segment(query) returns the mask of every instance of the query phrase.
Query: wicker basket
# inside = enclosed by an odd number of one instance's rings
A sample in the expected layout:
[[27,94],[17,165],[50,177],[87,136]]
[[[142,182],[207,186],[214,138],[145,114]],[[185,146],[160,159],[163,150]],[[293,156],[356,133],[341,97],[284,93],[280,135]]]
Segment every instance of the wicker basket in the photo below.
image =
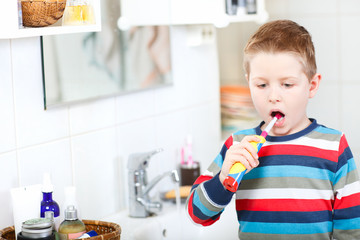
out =
[[66,0],[21,0],[22,7],[23,25],[26,27],[43,27],[54,24],[62,17],[66,6]]
[[[97,232],[98,236],[96,236],[86,239],[95,240],[120,240],[121,231],[121,227],[117,224],[109,222],[98,221],[90,220],[82,220],[86,226],[86,230],[87,232],[93,230]],[[14,226],[3,229],[3,230],[0,231],[0,240],[15,240],[15,231]]]

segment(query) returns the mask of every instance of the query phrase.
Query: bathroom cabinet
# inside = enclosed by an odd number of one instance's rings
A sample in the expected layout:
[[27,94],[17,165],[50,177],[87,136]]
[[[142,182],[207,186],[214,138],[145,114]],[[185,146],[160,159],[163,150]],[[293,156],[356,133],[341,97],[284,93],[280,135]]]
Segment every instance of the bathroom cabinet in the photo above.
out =
[[265,6],[264,0],[257,0],[257,9],[256,14],[245,14],[237,16],[230,16],[226,15],[225,4],[226,0],[150,0],[122,0],[122,10],[121,8],[122,19],[130,26],[161,25],[207,24],[211,24],[220,25],[224,22],[239,22],[250,21],[263,22],[267,20],[268,16],[265,10]]
[[96,24],[92,25],[74,26],[61,26],[61,19],[53,25],[45,27],[25,28],[19,28],[18,19],[18,6],[17,0],[5,0],[1,1],[0,14],[0,39],[5,39],[18,38],[38,36],[70,33],[83,32],[92,32],[101,30],[101,21],[100,0],[93,0],[93,4],[96,21]]

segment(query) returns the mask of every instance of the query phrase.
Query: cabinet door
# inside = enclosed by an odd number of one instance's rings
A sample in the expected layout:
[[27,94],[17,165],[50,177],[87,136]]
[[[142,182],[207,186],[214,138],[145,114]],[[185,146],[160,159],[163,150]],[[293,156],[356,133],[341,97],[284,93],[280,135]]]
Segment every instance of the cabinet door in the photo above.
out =
[[121,0],[121,16],[122,20],[131,26],[136,26],[157,25],[166,25],[170,24],[170,18],[171,14],[170,9],[171,0]]
[[263,22],[267,20],[268,16],[265,7],[264,0],[257,0],[256,10],[257,14],[246,14],[235,16],[230,16],[226,15],[226,11],[225,0],[121,0],[121,6],[122,20],[130,26],[157,25],[166,25],[170,24],[174,25],[195,24],[220,24],[226,22],[235,22],[252,21]]
[[172,24],[209,24],[216,23],[220,19],[225,16],[225,0],[171,0],[171,20]]

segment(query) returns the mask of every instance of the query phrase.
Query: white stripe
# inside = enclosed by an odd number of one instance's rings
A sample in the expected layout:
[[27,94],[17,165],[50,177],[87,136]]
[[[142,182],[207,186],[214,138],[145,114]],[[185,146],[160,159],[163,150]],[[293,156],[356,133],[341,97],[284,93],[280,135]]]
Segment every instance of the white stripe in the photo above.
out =
[[339,142],[337,141],[332,141],[321,139],[314,139],[306,137],[301,137],[301,138],[293,140],[281,142],[273,142],[267,141],[264,145],[264,146],[271,145],[283,144],[283,145],[287,144],[292,145],[302,145],[306,146],[319,148],[321,149],[332,150],[337,151],[339,147]]
[[201,175],[208,176],[214,177],[214,173],[207,170]]
[[345,185],[344,188],[337,190],[337,194],[336,198],[338,199],[342,199],[340,198],[345,197],[353,194],[358,193],[360,192],[360,182],[358,181],[357,181],[350,184]]
[[200,184],[201,191],[202,191],[205,197],[209,204],[210,204],[215,207],[221,209],[223,209],[227,206],[225,205],[221,205],[217,204],[211,200],[206,191],[205,186],[204,188],[203,184],[204,183]]
[[237,199],[287,199],[285,198],[294,199],[324,199],[326,200],[333,199],[333,190],[318,190],[310,189],[288,188],[272,188],[270,189],[243,190],[237,191],[236,196]]

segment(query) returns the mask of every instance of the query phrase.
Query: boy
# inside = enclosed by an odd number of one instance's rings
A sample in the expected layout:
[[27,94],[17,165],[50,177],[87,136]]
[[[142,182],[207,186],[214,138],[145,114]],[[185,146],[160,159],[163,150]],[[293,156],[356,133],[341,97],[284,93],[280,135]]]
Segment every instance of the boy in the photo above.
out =
[[[315,96],[321,80],[321,75],[317,73],[314,47],[310,35],[305,28],[289,20],[279,20],[264,24],[250,39],[244,51],[244,66],[254,106],[263,120],[257,128],[237,131],[226,140],[221,151],[205,172],[195,181],[187,203],[187,211],[194,222],[205,226],[210,225],[219,219],[224,208],[234,195],[224,187],[223,183],[232,165],[236,162],[240,162],[248,169],[244,176],[236,193],[236,208],[239,224],[239,238],[243,240],[252,239],[256,240],[303,239],[360,239],[360,185],[356,166],[351,152],[343,133],[318,124],[315,119],[309,119],[305,111],[309,99]],[[284,117],[277,121],[267,137],[267,141],[257,154],[250,141],[260,142],[258,137],[277,112]]]

